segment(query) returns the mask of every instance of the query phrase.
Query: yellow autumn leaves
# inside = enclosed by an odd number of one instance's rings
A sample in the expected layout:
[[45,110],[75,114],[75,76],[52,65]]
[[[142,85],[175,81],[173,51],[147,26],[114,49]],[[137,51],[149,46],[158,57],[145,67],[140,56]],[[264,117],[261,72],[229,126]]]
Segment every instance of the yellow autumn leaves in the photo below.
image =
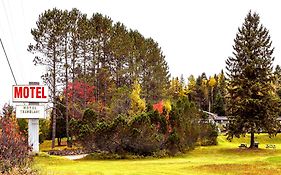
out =
[[[145,99],[140,97],[141,91],[141,87],[137,80],[135,81],[133,85],[133,87],[132,91],[130,95],[131,103],[131,107],[129,113],[130,115],[139,114],[143,112],[145,112],[146,108],[146,103]],[[172,109],[170,100],[166,99],[168,100],[162,100],[164,109],[165,109],[168,114]]]
[[141,87],[139,83],[137,82],[139,81],[135,81],[133,85],[133,87],[132,92],[130,96],[131,102],[131,108],[129,112],[131,114],[138,114],[144,112],[146,108],[146,102],[144,98],[143,100],[140,96],[141,91]]

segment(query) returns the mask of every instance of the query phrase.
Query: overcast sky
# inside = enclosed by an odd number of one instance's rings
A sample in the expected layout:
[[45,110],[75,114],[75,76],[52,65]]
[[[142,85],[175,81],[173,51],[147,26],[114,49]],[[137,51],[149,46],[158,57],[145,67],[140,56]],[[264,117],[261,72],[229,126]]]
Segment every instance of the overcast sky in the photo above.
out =
[[[182,73],[185,78],[192,74],[196,76],[204,72],[209,76],[219,72],[225,68],[225,60],[232,55],[232,50],[233,40],[237,32],[249,10],[255,11],[260,14],[262,24],[269,30],[275,51],[275,64],[281,64],[281,12],[279,3],[275,0],[259,1],[261,0],[189,0],[125,0],[16,0],[1,0],[0,7],[0,37],[4,44],[17,80],[18,84],[28,84],[29,81],[41,81],[40,76],[45,71],[44,67],[33,66],[33,55],[27,52],[27,47],[29,43],[34,42],[29,30],[35,27],[39,15],[46,10],[56,7],[60,9],[67,9],[78,8],[82,13],[86,13],[90,16],[94,13],[98,12],[108,16],[115,22],[119,21],[125,24],[129,28],[137,30],[146,37],[150,37],[159,43],[168,63],[170,72],[172,76],[180,76]],[[11,103],[12,86],[14,82],[2,49],[0,47],[0,108],[6,103]]]

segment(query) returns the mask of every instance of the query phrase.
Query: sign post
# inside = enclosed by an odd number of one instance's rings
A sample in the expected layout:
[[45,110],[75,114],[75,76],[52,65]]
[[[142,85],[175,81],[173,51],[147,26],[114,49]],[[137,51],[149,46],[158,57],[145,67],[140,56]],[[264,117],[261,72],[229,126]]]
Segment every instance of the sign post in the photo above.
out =
[[46,86],[41,86],[40,87],[39,82],[30,82],[29,85],[19,85],[13,86],[13,102],[27,102],[30,104],[26,105],[20,105],[16,106],[16,117],[19,118],[27,118],[28,120],[28,144],[33,148],[32,151],[36,153],[39,152],[39,118],[45,118],[45,111],[44,106],[38,104],[41,103],[47,103],[48,101],[48,87]]
[[28,142],[29,146],[33,147],[32,148],[32,151],[36,153],[40,152],[39,151],[39,119],[28,119]]

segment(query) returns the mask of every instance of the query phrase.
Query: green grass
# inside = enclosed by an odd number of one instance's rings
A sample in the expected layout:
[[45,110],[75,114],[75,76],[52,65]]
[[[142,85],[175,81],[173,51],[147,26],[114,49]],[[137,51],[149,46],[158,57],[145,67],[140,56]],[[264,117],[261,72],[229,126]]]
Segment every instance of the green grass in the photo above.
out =
[[[45,154],[41,154],[35,158],[34,164],[34,168],[39,170],[43,174],[53,175],[62,174],[76,175],[80,174],[107,175],[145,175],[149,174],[154,175],[162,175],[169,174],[176,175],[195,174],[202,175],[217,174],[242,175],[246,174],[257,175],[264,175],[281,174],[281,135],[269,140],[266,134],[257,135],[257,140],[260,144],[261,149],[256,150],[238,149],[238,145],[241,143],[249,143],[249,136],[244,137],[246,138],[235,139],[231,142],[226,140],[225,136],[219,136],[218,139],[219,144],[217,146],[199,147],[183,155],[175,157],[158,159],[150,158],[152,159],[126,160],[107,160],[103,161],[91,160],[80,160],[72,161],[61,157],[53,156],[49,156]],[[269,143],[276,144],[277,149],[265,149],[265,144],[271,144]]]
[[[69,148],[65,145],[67,145],[67,139],[65,138],[63,138],[61,142],[61,146],[58,146],[57,143],[57,139],[56,141],[56,145],[54,149],[53,150],[58,150],[71,149],[75,149],[82,148],[76,145],[72,145],[74,146],[71,148]],[[40,151],[45,152],[52,150],[51,145],[52,144],[52,140],[45,140],[44,143],[40,144]]]

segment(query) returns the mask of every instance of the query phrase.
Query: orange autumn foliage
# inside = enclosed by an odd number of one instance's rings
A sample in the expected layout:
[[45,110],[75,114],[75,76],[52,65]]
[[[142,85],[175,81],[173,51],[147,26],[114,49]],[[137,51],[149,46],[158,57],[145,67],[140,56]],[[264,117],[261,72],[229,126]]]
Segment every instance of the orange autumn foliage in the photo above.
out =
[[161,101],[153,105],[153,109],[156,111],[158,111],[161,115],[163,113],[164,103],[162,99]]

